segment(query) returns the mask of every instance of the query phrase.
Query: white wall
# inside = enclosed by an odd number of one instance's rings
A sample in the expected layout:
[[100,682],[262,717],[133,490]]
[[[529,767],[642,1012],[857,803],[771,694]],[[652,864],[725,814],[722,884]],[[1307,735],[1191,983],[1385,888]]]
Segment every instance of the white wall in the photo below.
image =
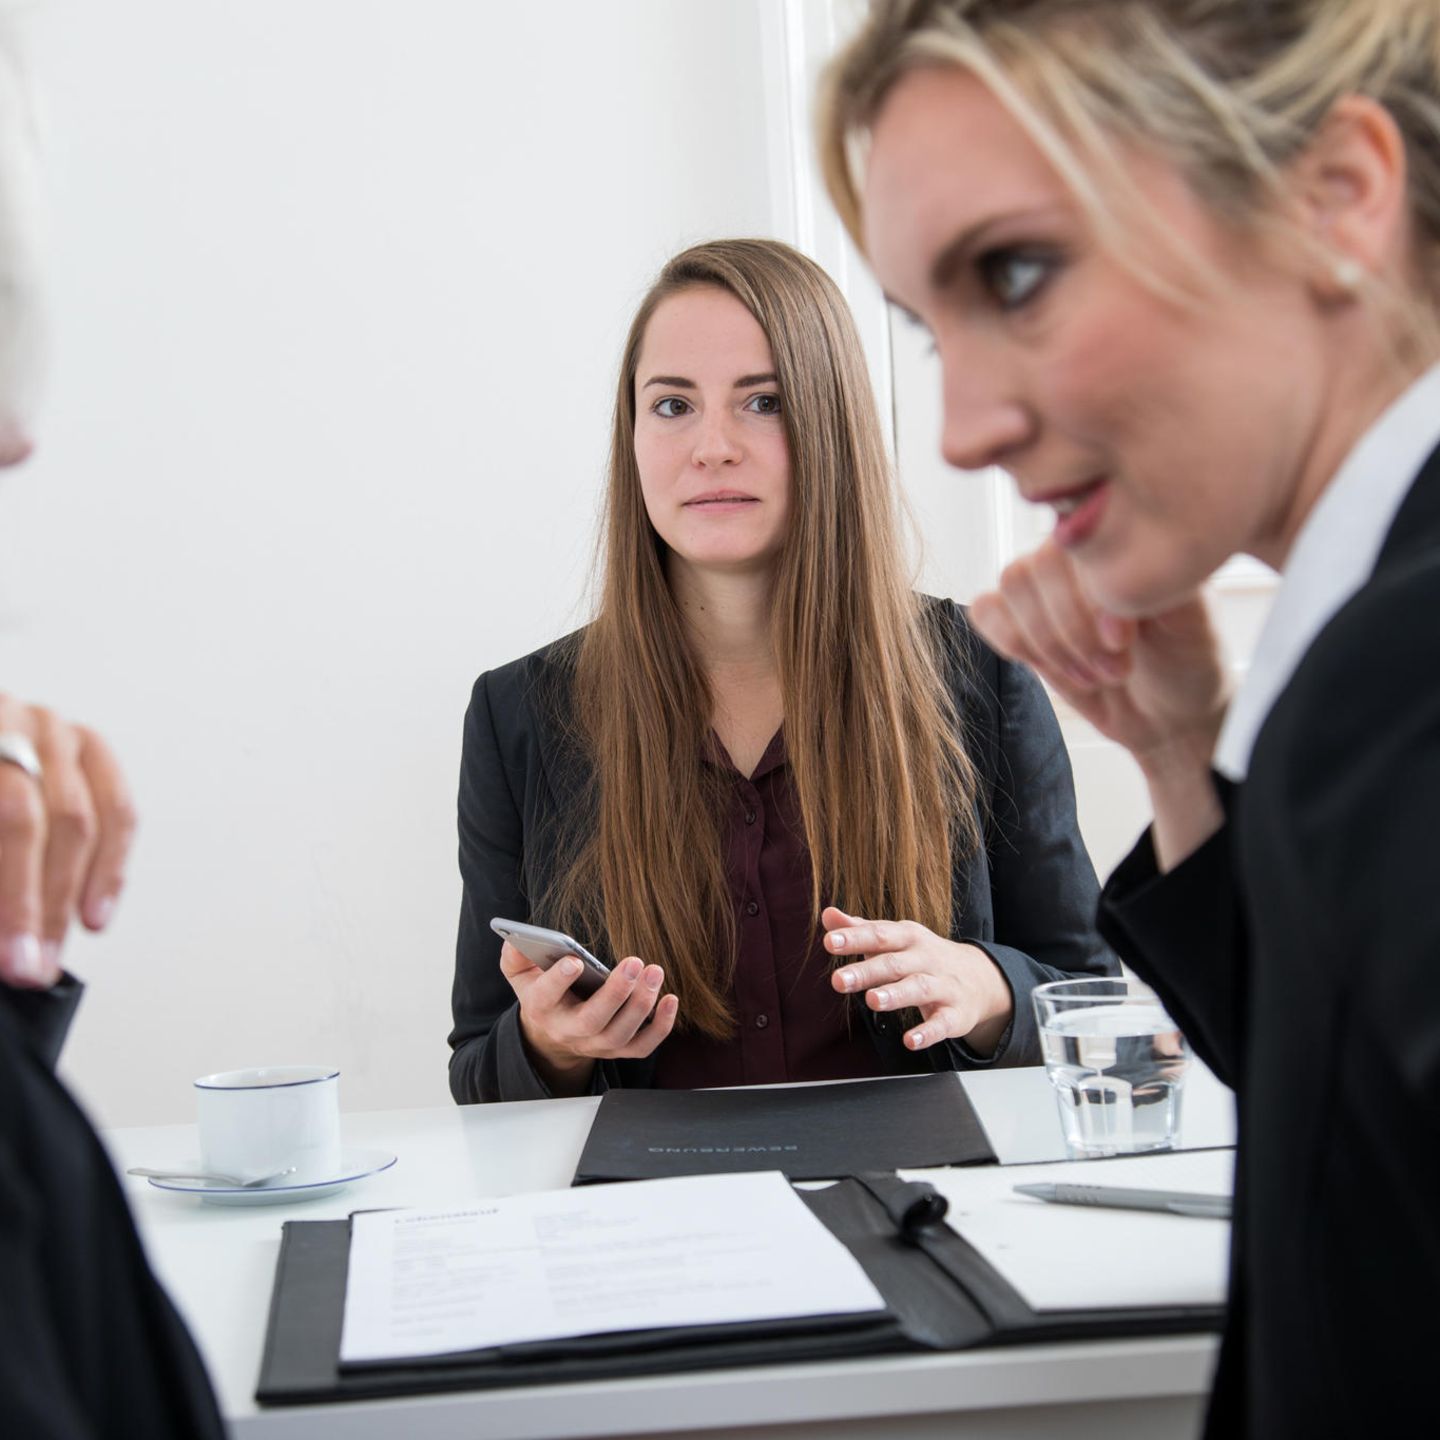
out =
[[539,645],[579,620],[619,345],[636,299],[668,253],[712,234],[772,233],[774,125],[758,78],[776,20],[765,0],[627,0],[623,3],[472,4],[457,0],[51,0],[32,17],[30,53],[49,116],[55,358],[38,459],[5,479],[0,516],[0,673],[5,688],[95,723],[124,756],[144,817],[128,895],[110,936],[72,939],[67,960],[91,985],[65,1061],[69,1077],[104,1123],[189,1119],[191,1076],[228,1065],[312,1058],[341,1065],[346,1109],[442,1104],[457,899],[453,810],[462,714],[475,673]]
[[[817,188],[807,127],[815,67],[859,12],[857,0],[554,0],[544,4],[411,0],[41,0],[29,18],[32,64],[49,113],[55,360],[39,458],[0,484],[0,686],[96,724],[123,754],[144,815],[129,895],[109,936],[73,938],[67,959],[91,987],[65,1061],[69,1077],[104,1124],[189,1119],[191,1076],[228,1065],[311,1059],[340,1064],[348,1110],[446,1103],[445,1044],[457,898],[453,812],[461,717],[473,677],[580,622],[618,348],[634,304],[659,263],[685,243],[719,234],[769,233],[799,242],[832,270],[851,300],[887,410],[893,397],[898,459],[927,544],[926,588],[966,598],[988,583],[1018,537],[1006,481],[957,477],[937,461],[938,393],[918,336],[896,330]],[[1086,836],[1102,872],[1143,821],[1143,797],[1125,758],[1068,722]]]

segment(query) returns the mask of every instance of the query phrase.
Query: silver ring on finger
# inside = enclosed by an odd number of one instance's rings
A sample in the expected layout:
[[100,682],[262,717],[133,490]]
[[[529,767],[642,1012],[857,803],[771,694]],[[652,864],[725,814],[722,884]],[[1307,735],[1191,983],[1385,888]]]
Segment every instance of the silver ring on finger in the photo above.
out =
[[43,770],[38,753],[29,737],[19,732],[0,733],[0,762],[14,765],[22,770],[38,783],[43,782]]

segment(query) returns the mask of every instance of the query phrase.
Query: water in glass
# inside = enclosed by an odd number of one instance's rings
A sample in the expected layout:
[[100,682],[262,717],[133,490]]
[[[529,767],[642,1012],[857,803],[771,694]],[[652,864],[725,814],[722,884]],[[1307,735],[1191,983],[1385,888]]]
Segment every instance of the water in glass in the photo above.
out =
[[1170,1148],[1178,1131],[1183,1076],[1188,1064],[1186,1046],[1174,1023],[1159,1005],[1099,1002],[1045,1017],[1040,1029],[1048,1076],[1056,1089],[1067,1146],[1076,1156],[1109,1156]]

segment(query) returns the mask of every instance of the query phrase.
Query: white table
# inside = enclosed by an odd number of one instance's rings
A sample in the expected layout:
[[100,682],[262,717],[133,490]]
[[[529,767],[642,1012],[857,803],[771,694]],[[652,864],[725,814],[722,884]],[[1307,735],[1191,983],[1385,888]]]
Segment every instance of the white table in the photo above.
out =
[[[345,1115],[345,1146],[388,1148],[400,1156],[397,1166],[330,1198],[290,1205],[221,1209],[126,1178],[132,1205],[153,1263],[191,1326],[209,1365],[232,1434],[245,1440],[311,1440],[331,1436],[354,1440],[439,1440],[450,1437],[525,1440],[587,1436],[670,1436],[708,1431],[741,1440],[955,1436],[991,1440],[1186,1440],[1197,1432],[1217,1343],[1213,1336],[1184,1336],[789,1365],[319,1406],[260,1409],[253,1400],[282,1220],[340,1218],[356,1208],[470,1203],[479,1197],[564,1187],[572,1175],[598,1101],[576,1100]],[[1002,1160],[1060,1158],[1054,1103],[1042,1070],[1017,1070],[966,1075],[965,1082]],[[105,1137],[118,1166],[191,1164],[199,1153],[192,1125],[113,1130]],[[1203,1072],[1187,1092],[1184,1136],[1191,1143],[1225,1143],[1233,1132],[1228,1094]]]

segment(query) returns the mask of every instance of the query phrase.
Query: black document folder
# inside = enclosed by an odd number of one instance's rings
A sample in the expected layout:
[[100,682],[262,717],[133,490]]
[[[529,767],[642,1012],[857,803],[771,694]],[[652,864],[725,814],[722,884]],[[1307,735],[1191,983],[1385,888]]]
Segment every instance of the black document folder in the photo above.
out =
[[944,1206],[931,1187],[884,1174],[847,1179],[825,1189],[798,1192],[806,1205],[851,1251],[882,1295],[887,1309],[865,1314],[630,1332],[529,1343],[391,1364],[340,1365],[339,1356],[349,1249],[348,1221],[287,1221],[284,1230],[256,1399],[263,1404],[304,1404],[439,1391],[537,1384],[910,1351],[942,1351],[1039,1341],[1218,1330],[1220,1309],[1184,1307],[1035,1313],[1005,1279],[938,1217]]
[[695,1174],[779,1170],[792,1180],[827,1179],[867,1172],[995,1162],[996,1158],[968,1096],[954,1072],[923,1076],[795,1087],[701,1090],[611,1090],[603,1096],[577,1167],[573,1184],[665,1178]]

